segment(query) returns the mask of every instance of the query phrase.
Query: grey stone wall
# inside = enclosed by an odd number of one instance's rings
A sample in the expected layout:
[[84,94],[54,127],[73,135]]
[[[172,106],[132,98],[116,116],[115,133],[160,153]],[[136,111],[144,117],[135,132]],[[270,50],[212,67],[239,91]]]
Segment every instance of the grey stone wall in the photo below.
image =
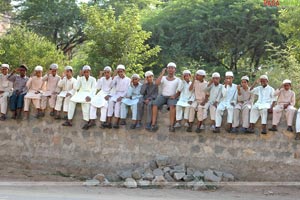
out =
[[148,132],[142,129],[131,130],[128,125],[117,130],[113,129],[102,129],[94,127],[85,132],[81,128],[82,124],[80,107],[77,107],[77,112],[75,116],[73,127],[63,127],[61,120],[57,121],[48,116],[43,119],[34,119],[17,121],[9,119],[4,122],[0,122],[0,163],[21,166],[31,169],[41,169],[51,171],[61,171],[65,173],[74,173],[82,175],[93,175],[101,172],[107,174],[115,173],[122,169],[140,166],[153,159],[158,155],[166,155],[178,163],[184,163],[188,166],[200,169],[211,169],[229,172],[242,181],[300,181],[300,144],[294,140],[294,133],[287,132],[284,125],[279,128],[279,132],[270,132],[266,135],[255,134],[249,135],[244,134],[234,135],[224,131],[220,134],[214,134],[208,128],[200,134],[186,132],[184,129],[178,130],[174,133],[168,133],[168,113],[160,113],[159,122],[160,129],[155,133]]

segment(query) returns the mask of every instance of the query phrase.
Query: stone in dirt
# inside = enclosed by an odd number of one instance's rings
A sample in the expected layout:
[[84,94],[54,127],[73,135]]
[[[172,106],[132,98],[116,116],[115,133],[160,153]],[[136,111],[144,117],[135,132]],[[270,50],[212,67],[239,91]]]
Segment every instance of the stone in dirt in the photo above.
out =
[[174,176],[173,176],[175,180],[179,181],[179,180],[183,179],[183,178],[185,175],[185,173],[174,173]]
[[138,180],[142,178],[142,173],[141,175],[140,171],[136,170],[132,172],[132,178],[136,180]]
[[125,183],[124,181],[124,186],[127,188],[137,188],[137,182],[132,178],[126,178]]
[[204,177],[204,174],[198,170],[193,173],[194,178],[196,178],[200,179]]
[[201,180],[197,181],[193,181],[188,183],[188,187],[191,188],[193,189],[191,190],[199,191],[203,190],[207,190],[208,189],[204,182]]
[[183,179],[185,182],[189,182],[193,180],[194,180],[194,176],[192,175],[185,175],[183,178]]
[[151,169],[149,169],[145,170],[145,171],[142,177],[143,177],[144,180],[147,180],[152,181],[154,177],[153,173]]
[[157,168],[158,169],[153,170],[153,175],[156,176],[160,176],[164,175],[164,173],[161,169]]
[[100,173],[100,174],[95,175],[93,179],[98,180],[100,183],[104,183],[106,180],[106,178],[104,174]]
[[215,174],[212,170],[206,170],[208,171],[204,171],[204,180],[210,182],[219,182],[223,179],[220,177],[219,177],[216,175]]
[[164,167],[168,165],[169,160],[168,156],[161,155],[157,155],[155,160],[157,165],[159,168]]
[[132,176],[132,171],[130,170],[125,170],[127,171],[123,171],[118,175],[124,180],[128,178],[131,178]]
[[164,167],[163,170],[164,173],[166,173],[170,171],[172,169],[169,167]]
[[169,182],[175,182],[175,181],[171,175],[169,173],[165,173],[164,178],[165,176],[165,179]]
[[235,181],[235,179],[233,175],[229,173],[223,173],[223,181],[227,182],[230,181]]
[[182,165],[177,165],[173,167],[174,171],[178,172],[179,173],[185,173],[186,171],[185,164],[180,164]]
[[165,178],[163,177],[165,176],[157,176],[153,179],[152,184],[155,185],[161,186],[166,184],[167,182]]
[[141,180],[143,179],[137,181],[137,185],[140,187],[146,187],[150,186],[151,182],[148,180]]
[[186,173],[188,175],[193,175],[195,170],[192,168],[187,168]]
[[99,186],[100,184],[101,183],[97,180],[93,179],[89,180],[87,180],[82,184],[85,186]]

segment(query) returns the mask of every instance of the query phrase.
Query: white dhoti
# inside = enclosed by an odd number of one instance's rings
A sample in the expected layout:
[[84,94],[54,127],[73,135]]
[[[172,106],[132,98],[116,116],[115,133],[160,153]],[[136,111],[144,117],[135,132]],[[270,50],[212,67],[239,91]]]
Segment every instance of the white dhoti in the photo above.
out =
[[300,107],[297,112],[296,123],[296,133],[300,133]]
[[217,110],[216,106],[215,106],[212,104],[210,104],[209,107],[210,119],[213,121],[215,121],[216,115],[216,108]]
[[90,119],[96,119],[97,117],[97,109],[100,108],[100,121],[105,123],[107,115],[108,101],[104,99],[106,98],[107,94],[101,91],[97,94],[97,95],[93,97],[91,101],[90,112]]
[[36,109],[40,109],[41,94],[40,93],[36,94],[33,92],[28,92],[24,97],[24,111],[29,111],[29,107],[31,102],[32,101]]
[[127,117],[128,109],[129,105],[130,106],[132,113],[132,120],[137,120],[137,106],[139,99],[139,98],[134,99],[124,98],[122,100],[121,107],[120,116],[123,120],[124,119]]
[[86,102],[85,98],[88,96],[92,98],[90,92],[79,92],[72,96],[69,102],[68,115],[68,119],[71,120],[73,118],[76,106],[77,103],[81,103],[83,118],[83,120],[88,121],[89,121],[90,103],[91,102]]
[[242,123],[241,124],[243,128],[249,128],[249,120],[251,105],[246,103],[244,104],[238,103],[234,108],[233,123],[232,127],[236,127],[235,128],[240,126],[240,119],[242,119]]
[[209,103],[206,103],[204,106],[200,105],[200,102],[194,101],[190,107],[189,112],[189,122],[194,122],[195,116],[195,112],[197,112],[197,119],[198,121],[202,121],[206,119],[207,117],[207,112],[209,105]]
[[234,107],[229,103],[221,102],[217,107],[216,111],[215,120],[216,127],[220,127],[222,123],[222,117],[224,113],[225,110],[227,110],[227,123],[230,123],[230,125],[233,121],[233,111]]
[[186,101],[180,100],[179,100],[176,105],[176,120],[179,121],[183,119],[184,119],[188,120],[189,116],[189,110],[191,105]]
[[7,112],[8,99],[8,95],[2,95],[0,96],[1,112],[2,114],[6,114]]
[[61,111],[62,105],[63,107],[63,112],[68,112],[69,103],[72,96],[70,96],[66,97],[67,91],[64,91],[60,92],[57,96],[57,97],[55,105],[55,110],[57,111]]
[[44,109],[42,110],[46,109],[47,105],[47,100],[49,103],[49,107],[51,108],[55,108],[56,101],[57,97],[57,94],[54,94],[50,91],[48,91],[44,93],[41,96],[41,109]]
[[296,108],[295,107],[290,105],[285,110],[283,106],[284,105],[275,105],[273,109],[273,115],[272,124],[277,126],[279,124],[282,114],[283,110],[285,113],[287,124],[288,126],[292,126],[294,115]]
[[267,124],[268,109],[272,106],[268,103],[266,103],[260,104],[262,103],[257,103],[253,105],[250,112],[250,123],[252,124],[256,123],[259,118],[260,116],[261,118],[261,124]]

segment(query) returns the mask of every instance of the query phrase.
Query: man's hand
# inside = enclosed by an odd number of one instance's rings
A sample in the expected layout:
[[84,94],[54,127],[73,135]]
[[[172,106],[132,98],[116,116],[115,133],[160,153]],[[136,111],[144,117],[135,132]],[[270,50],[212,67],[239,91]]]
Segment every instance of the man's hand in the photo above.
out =
[[71,93],[67,93],[66,96],[67,97],[71,96]]
[[164,75],[166,71],[167,68],[163,68],[161,74],[162,75]]
[[213,106],[217,108],[218,104],[218,102],[214,102],[213,105]]
[[3,94],[4,92],[5,91],[0,91],[0,94]]
[[147,106],[150,100],[149,99],[145,99],[144,102]]
[[237,90],[240,91],[241,87],[241,85],[237,85]]
[[104,97],[106,101],[108,101],[110,97],[109,95],[108,95]]
[[174,96],[170,96],[170,99],[175,99],[177,97]]
[[86,102],[90,102],[91,101],[91,97],[87,96],[85,99]]
[[289,105],[290,104],[284,104],[284,109],[287,109]]
[[192,102],[193,101],[188,101],[188,105],[189,103],[191,106]]
[[118,97],[117,99],[117,103],[118,102],[122,101],[123,97]]
[[206,102],[204,101],[199,104],[202,106],[204,106]]
[[235,104],[234,102],[233,102],[230,103],[234,108]]
[[79,72],[79,76],[83,76],[83,71],[81,69]]

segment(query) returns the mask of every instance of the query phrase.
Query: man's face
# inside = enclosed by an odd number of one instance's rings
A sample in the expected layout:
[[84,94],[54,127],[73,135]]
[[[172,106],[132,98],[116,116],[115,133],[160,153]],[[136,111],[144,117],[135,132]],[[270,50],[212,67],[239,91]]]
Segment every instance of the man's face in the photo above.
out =
[[167,69],[168,74],[170,75],[174,75],[176,71],[176,68],[172,66],[169,66]]
[[137,85],[139,81],[139,79],[137,78],[132,78],[132,83],[135,85]]
[[242,88],[243,87],[247,87],[248,85],[248,84],[247,80],[242,80],[241,83]]
[[121,69],[118,69],[117,73],[119,77],[123,78],[125,75],[125,70]]
[[88,78],[90,75],[90,71],[88,70],[84,70],[83,73],[86,78]]
[[51,69],[51,73],[54,77],[57,73],[57,69]]
[[267,87],[268,81],[267,79],[260,79],[261,85],[261,86],[265,87],[266,85]]
[[188,81],[186,82],[190,81],[191,75],[189,74],[184,74],[183,76],[185,81]]
[[23,68],[19,68],[19,70],[20,76],[24,77],[25,76],[27,71],[25,71],[27,70]]
[[284,88],[285,90],[289,90],[291,88],[291,84],[287,83],[285,85],[284,83]]
[[35,71],[35,73],[37,77],[41,77],[42,75],[42,71]]
[[205,77],[206,76],[196,74],[196,80],[201,81],[203,81]]
[[68,78],[72,77],[72,70],[65,70],[65,74]]
[[105,78],[107,78],[107,79],[111,76],[111,72],[109,71],[104,71]]
[[233,77],[229,76],[226,76],[225,78],[225,82],[230,85],[231,85],[233,81]]
[[2,68],[1,67],[1,72],[3,75],[7,75],[8,73],[8,68],[4,68],[6,67]]
[[220,78],[218,77],[214,77],[213,80],[214,85],[215,84],[219,84],[220,82]]
[[153,81],[153,76],[151,75],[152,76],[147,76],[146,79],[148,83],[152,83]]

